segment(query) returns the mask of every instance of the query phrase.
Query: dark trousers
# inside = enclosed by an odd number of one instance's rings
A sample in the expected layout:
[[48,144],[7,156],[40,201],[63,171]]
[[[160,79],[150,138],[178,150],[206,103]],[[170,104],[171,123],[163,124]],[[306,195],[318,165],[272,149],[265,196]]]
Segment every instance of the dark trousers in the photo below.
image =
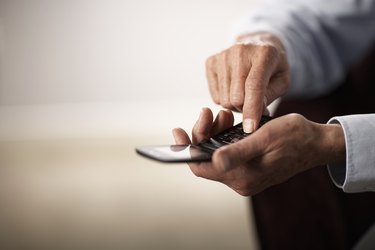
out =
[[[297,175],[286,182],[270,188],[252,197],[252,204],[261,247],[263,250],[296,249],[351,249],[375,221],[375,193],[367,192],[368,193],[349,194],[345,193],[334,185],[329,176],[325,165]],[[329,95],[313,100],[283,100],[276,113],[277,116],[293,112],[302,114],[310,120],[322,123],[327,123],[328,119],[334,116],[353,114],[375,113],[375,45],[371,54],[359,65],[350,69],[346,80],[341,86]]]

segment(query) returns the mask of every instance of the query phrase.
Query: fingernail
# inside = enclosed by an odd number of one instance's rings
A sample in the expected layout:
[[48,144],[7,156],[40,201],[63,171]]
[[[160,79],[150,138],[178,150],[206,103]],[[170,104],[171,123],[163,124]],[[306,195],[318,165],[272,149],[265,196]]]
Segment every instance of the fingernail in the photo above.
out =
[[243,129],[245,133],[250,133],[254,132],[255,128],[255,121],[251,119],[245,119],[243,122]]

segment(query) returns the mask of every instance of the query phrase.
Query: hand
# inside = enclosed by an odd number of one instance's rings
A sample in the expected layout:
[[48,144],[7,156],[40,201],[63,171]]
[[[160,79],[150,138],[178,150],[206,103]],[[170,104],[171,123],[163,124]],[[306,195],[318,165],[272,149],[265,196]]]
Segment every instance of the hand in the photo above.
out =
[[263,112],[267,106],[279,97],[286,93],[289,83],[289,68],[284,48],[280,40],[273,35],[266,33],[256,33],[243,36],[238,39],[238,43],[218,54],[212,56],[207,59],[206,66],[206,74],[211,95],[215,103],[219,104],[228,109],[235,110],[243,112],[243,117],[244,131],[249,133],[255,131],[259,125],[259,121]]
[[[319,165],[345,161],[345,143],[343,131],[340,125],[334,124],[330,125],[314,123],[297,114],[291,114],[270,121],[251,135],[244,139],[231,145],[225,146],[215,151],[212,158],[212,162],[193,163],[189,164],[190,169],[197,176],[221,182],[225,184],[240,194],[246,196],[258,193],[271,186],[285,181],[298,173]],[[200,118],[193,128],[193,143],[195,144],[231,126],[233,122],[233,115],[227,111],[221,111],[212,123],[212,112],[208,109],[203,109]],[[183,129],[175,129],[173,133],[177,144],[191,144],[189,137]]]

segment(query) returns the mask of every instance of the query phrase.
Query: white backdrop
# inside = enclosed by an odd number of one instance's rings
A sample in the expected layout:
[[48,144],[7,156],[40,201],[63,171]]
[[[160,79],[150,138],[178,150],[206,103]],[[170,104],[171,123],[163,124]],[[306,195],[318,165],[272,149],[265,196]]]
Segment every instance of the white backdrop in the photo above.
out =
[[244,16],[253,3],[253,0],[227,0],[217,1],[211,0],[169,1],[133,0],[129,1],[79,0],[54,1],[44,0],[0,0],[0,139],[22,139],[69,135],[80,136],[86,133],[90,136],[107,135],[139,135],[170,134],[170,129],[177,126],[189,129],[194,123],[202,106],[209,106],[216,111],[220,108],[212,104],[207,87],[204,65],[207,57],[229,46],[234,41],[231,32],[237,19]]
[[[204,73],[205,58],[232,44],[230,33],[233,22],[251,7],[253,0],[159,0],[0,0],[0,212],[0,232],[0,245],[30,246],[22,249],[141,249],[258,249],[256,235],[247,205],[249,201],[222,184],[194,177],[185,164],[169,165],[157,164],[135,155],[134,147],[145,144],[159,144],[172,142],[171,128],[178,126],[189,129],[194,123],[203,105],[219,109],[210,100]],[[74,136],[73,140],[42,140],[46,138],[65,138]]]
[[18,104],[43,104],[75,102],[140,101],[189,98],[209,98],[204,73],[204,61],[210,55],[227,47],[231,43],[230,30],[236,18],[244,15],[254,0],[212,0],[168,1],[134,0],[118,1],[80,0],[76,1],[20,0],[14,1],[0,0],[1,68],[0,105]]

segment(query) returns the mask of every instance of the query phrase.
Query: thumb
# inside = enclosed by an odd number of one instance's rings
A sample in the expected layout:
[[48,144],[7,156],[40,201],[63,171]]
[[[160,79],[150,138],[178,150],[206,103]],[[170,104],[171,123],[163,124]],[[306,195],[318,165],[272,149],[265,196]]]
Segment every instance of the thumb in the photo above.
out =
[[256,133],[244,139],[230,145],[222,147],[215,151],[212,160],[215,166],[216,166],[222,170],[227,171],[234,168],[236,166],[243,164],[245,164],[256,157],[262,154],[264,145],[259,138],[258,133]]

